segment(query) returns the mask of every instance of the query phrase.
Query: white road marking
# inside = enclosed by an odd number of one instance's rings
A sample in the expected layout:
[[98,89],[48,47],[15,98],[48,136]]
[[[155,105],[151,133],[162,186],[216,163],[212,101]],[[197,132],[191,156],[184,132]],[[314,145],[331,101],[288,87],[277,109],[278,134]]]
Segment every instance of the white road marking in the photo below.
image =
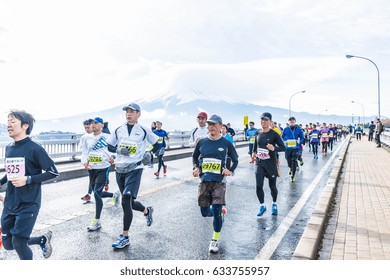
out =
[[306,202],[316,187],[331,164],[341,148],[347,141],[343,141],[342,145],[339,145],[336,150],[309,186],[302,195],[295,205],[289,212],[282,222],[257,255],[255,258],[257,260],[269,260],[276,249],[296,218],[297,216],[304,206]]

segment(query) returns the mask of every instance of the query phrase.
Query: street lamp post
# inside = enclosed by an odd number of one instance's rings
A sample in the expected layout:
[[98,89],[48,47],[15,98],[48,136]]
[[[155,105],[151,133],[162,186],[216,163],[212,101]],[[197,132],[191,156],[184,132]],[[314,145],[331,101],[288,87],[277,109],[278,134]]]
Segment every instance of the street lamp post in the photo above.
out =
[[377,88],[378,94],[378,116],[379,120],[381,118],[380,111],[380,73],[379,69],[375,63],[371,60],[365,57],[350,55],[346,55],[346,58],[358,58],[366,60],[372,63],[375,67],[377,71],[378,76],[377,80],[377,84],[378,90]]
[[362,103],[355,101],[351,101],[352,103],[356,103],[361,105],[363,110],[363,123],[365,126],[365,118],[364,105]]
[[305,93],[305,90],[297,92],[293,94],[292,94],[289,100],[289,117],[291,117],[291,101],[292,97],[296,95],[297,94],[301,93]]

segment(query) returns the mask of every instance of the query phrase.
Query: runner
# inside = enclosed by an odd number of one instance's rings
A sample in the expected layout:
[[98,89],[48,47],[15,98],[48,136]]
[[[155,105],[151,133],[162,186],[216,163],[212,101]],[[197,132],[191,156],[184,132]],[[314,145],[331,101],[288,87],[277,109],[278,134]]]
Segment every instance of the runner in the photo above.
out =
[[260,205],[259,211],[257,215],[261,217],[266,211],[266,207],[264,204],[265,197],[263,188],[264,182],[264,178],[268,178],[269,185],[273,202],[272,205],[272,215],[278,215],[277,202],[277,196],[278,192],[276,182],[278,175],[277,160],[276,156],[278,152],[287,151],[282,140],[278,133],[271,129],[272,117],[270,113],[266,112],[261,115],[261,123],[262,131],[258,130],[256,134],[253,150],[252,157],[256,162],[256,170],[255,174],[256,180],[256,192]]
[[282,138],[285,143],[286,148],[285,157],[287,161],[289,169],[289,174],[291,177],[291,182],[293,182],[298,166],[297,161],[299,153],[299,148],[304,142],[304,135],[301,129],[296,125],[296,121],[295,117],[289,117],[289,126],[283,129]]
[[322,148],[322,152],[323,156],[327,156],[327,150],[329,139],[329,129],[326,125],[326,123],[323,123],[322,127],[320,131],[321,144]]
[[[203,217],[214,217],[213,223],[214,233],[209,245],[209,253],[215,253],[219,252],[218,242],[226,210],[223,206],[226,205],[225,197],[226,187],[226,176],[232,176],[238,164],[238,156],[233,144],[221,136],[222,118],[213,114],[207,122],[208,126],[209,136],[198,141],[196,145],[192,156],[193,160],[193,176],[202,178],[198,188],[198,203]],[[231,157],[233,164],[230,169],[226,168],[226,156]]]
[[87,228],[90,231],[95,231],[101,227],[100,218],[103,206],[103,197],[111,197],[116,207],[119,203],[120,192],[114,194],[110,192],[102,192],[108,180],[111,163],[114,159],[114,157],[108,150],[107,138],[110,134],[103,134],[102,131],[104,125],[103,118],[97,117],[91,121],[92,129],[92,133],[87,136],[83,142],[81,160],[81,162],[88,171],[90,183],[94,192],[95,204],[95,217]]
[[[235,143],[233,137],[231,137],[228,133],[227,135],[227,130],[228,128],[226,124],[222,124],[221,131],[221,136],[225,138],[235,146]],[[231,165],[231,158],[228,156],[227,155],[226,162],[226,168],[229,169],[230,169]]]
[[318,129],[317,128],[316,124],[313,124],[313,128],[310,132],[309,134],[311,150],[312,150],[314,157],[314,159],[318,159],[318,153],[319,135],[320,133]]
[[161,129],[162,125],[161,121],[156,121],[156,129],[152,132],[155,134],[159,137],[158,139],[158,143],[157,147],[154,152],[158,159],[158,167],[157,172],[153,173],[158,179],[160,172],[162,166],[163,168],[163,172],[164,176],[166,175],[167,171],[167,165],[164,164],[163,157],[165,152],[166,144],[166,140],[170,138],[168,138],[168,134],[165,130]]
[[145,127],[140,125],[138,121],[141,115],[141,110],[138,104],[132,103],[122,109],[127,113],[125,114],[127,123],[117,128],[107,141],[109,145],[109,151],[114,152],[115,150],[118,154],[115,161],[116,169],[116,178],[118,186],[122,196],[123,220],[123,231],[112,245],[115,248],[123,248],[129,245],[129,231],[133,217],[133,209],[137,211],[143,212],[147,222],[147,226],[151,226],[153,221],[153,206],[146,207],[136,200],[140,186],[144,164],[150,163],[150,153],[145,151],[150,144],[157,144],[158,136]]
[[[85,139],[88,135],[92,133],[92,128],[91,124],[93,120],[94,119],[88,119],[84,121],[83,122],[84,129],[86,133],[80,138],[79,146],[80,148],[84,146],[85,144]],[[92,188],[90,180],[88,186],[87,194],[80,198],[85,202],[83,203],[89,203],[91,200]]]
[[248,153],[250,157],[250,163],[254,163],[255,161],[255,160],[252,156],[253,149],[255,140],[255,136],[257,131],[257,128],[254,127],[254,122],[252,121],[250,122],[249,123],[249,128],[246,133],[246,135],[248,139],[248,146],[249,148]]
[[333,145],[336,134],[336,130],[334,126],[332,125],[334,124],[329,124],[329,132],[328,137],[329,135],[328,139],[329,138],[328,143],[328,147],[332,153],[333,149]]
[[0,181],[1,185],[7,183],[6,195],[4,201],[4,206],[1,219],[3,247],[7,250],[15,250],[21,260],[33,260],[33,253],[29,245],[39,245],[42,250],[44,258],[50,258],[52,251],[51,240],[53,232],[49,231],[42,235],[37,237],[30,237],[38,216],[41,205],[41,195],[42,197],[41,183],[59,176],[59,174],[54,163],[42,146],[32,141],[29,136],[33,128],[35,120],[32,115],[24,111],[11,111],[8,115],[8,123],[7,127],[9,136],[15,141],[6,147],[5,156],[5,161],[6,173]]
[[194,128],[191,132],[190,134],[189,145],[190,147],[194,147],[198,141],[202,138],[203,138],[207,137],[208,131],[206,126],[207,116],[208,118],[207,113],[203,112],[200,112],[197,117],[198,127]]

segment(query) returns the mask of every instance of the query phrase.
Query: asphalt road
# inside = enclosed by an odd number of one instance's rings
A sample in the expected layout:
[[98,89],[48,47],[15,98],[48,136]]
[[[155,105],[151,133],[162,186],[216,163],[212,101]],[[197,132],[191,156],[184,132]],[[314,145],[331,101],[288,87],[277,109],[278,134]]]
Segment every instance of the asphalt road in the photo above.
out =
[[[278,199],[279,216],[271,216],[271,205],[272,201],[267,180],[264,187],[267,211],[261,219],[256,216],[259,206],[255,190],[254,164],[250,164],[246,148],[238,148],[240,164],[233,177],[228,178],[227,189],[227,212],[220,239],[220,254],[208,254],[208,246],[213,233],[212,218],[202,218],[197,203],[197,187],[200,180],[192,177],[192,168],[191,157],[167,162],[168,174],[157,179],[153,175],[157,167],[144,169],[139,199],[145,206],[154,205],[154,222],[151,227],[147,227],[145,217],[136,211],[130,231],[130,246],[119,250],[110,247],[122,230],[122,208],[113,206],[111,200],[107,199],[101,217],[102,228],[95,232],[88,232],[87,228],[94,216],[95,203],[83,204],[80,198],[86,193],[88,181],[87,177],[42,185],[43,197],[42,206],[33,235],[38,235],[49,229],[53,232],[53,253],[50,259],[57,260],[200,260],[206,259],[231,260],[274,259],[283,260],[290,259],[310,217],[333,166],[341,143],[326,157],[321,156],[316,161],[305,147],[303,154],[304,164],[296,176],[296,182],[290,184],[284,154],[280,152],[281,164],[281,175],[277,183],[279,192]],[[0,259],[18,259],[15,252],[2,249],[0,253]],[[110,176],[110,191],[118,191],[113,172]],[[43,259],[41,252],[37,246],[33,246],[34,259]]]

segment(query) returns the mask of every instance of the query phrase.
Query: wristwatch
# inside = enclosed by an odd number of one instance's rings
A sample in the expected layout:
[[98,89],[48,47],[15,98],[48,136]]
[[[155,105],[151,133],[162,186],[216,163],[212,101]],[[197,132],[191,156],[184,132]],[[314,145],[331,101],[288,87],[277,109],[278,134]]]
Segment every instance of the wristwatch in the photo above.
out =
[[31,184],[32,182],[31,176],[27,176],[26,183],[27,184]]

